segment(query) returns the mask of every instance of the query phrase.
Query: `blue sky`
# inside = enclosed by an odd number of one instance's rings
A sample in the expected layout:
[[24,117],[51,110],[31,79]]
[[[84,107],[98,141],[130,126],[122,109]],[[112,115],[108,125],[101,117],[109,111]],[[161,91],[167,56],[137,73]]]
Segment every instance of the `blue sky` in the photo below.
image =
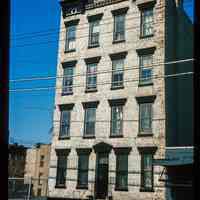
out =
[[[58,45],[58,34],[60,18],[60,8],[58,0],[36,0],[32,1],[22,0],[11,0],[11,34],[10,63],[10,80],[29,77],[46,76],[56,76],[56,69]],[[9,122],[10,138],[10,142],[17,142],[29,146],[37,142],[41,142],[46,143],[50,142],[51,136],[49,131],[52,126],[52,118],[54,103],[54,90],[48,90],[48,91],[16,92],[10,92],[10,109],[9,113],[10,117]],[[9,88],[25,88],[55,86],[55,79],[52,80],[12,83]],[[193,0],[185,0],[184,6],[188,16],[193,17]]]

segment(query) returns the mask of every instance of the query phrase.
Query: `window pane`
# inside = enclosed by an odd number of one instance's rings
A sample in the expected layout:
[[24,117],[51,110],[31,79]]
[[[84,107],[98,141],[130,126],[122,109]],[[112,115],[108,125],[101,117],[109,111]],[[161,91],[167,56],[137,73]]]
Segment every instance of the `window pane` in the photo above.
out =
[[121,60],[113,60],[113,65],[112,80],[112,87],[116,87],[123,86],[123,73],[124,63],[124,59],[119,59]]
[[128,155],[126,154],[118,154],[117,157],[117,162],[116,169],[117,167],[116,182],[116,187],[118,188],[122,188],[126,189],[128,186]]
[[70,111],[68,110],[64,110],[66,111],[61,111],[61,120],[60,124],[61,122],[60,127],[60,136],[69,136],[70,126]]
[[147,130],[147,131],[151,129],[152,117],[151,111],[152,107],[152,104],[150,103],[146,103],[144,104],[140,104],[140,127],[141,131],[143,131]]
[[89,45],[97,45],[99,42],[99,30],[100,32],[99,27],[100,27],[99,24],[100,21],[99,20],[97,21],[91,22],[90,25],[90,32],[89,41]]
[[115,15],[114,23],[115,21],[115,25],[114,28],[115,26],[114,33],[114,40],[124,40],[125,36],[124,38],[125,34],[125,15],[117,15],[116,17]]
[[70,50],[75,49],[75,42],[76,30],[76,26],[72,25],[74,26],[71,26],[67,27],[67,31],[66,34],[67,32],[66,39],[66,50]]
[[87,73],[86,88],[88,89],[92,89],[96,88],[96,83],[97,79],[96,75],[97,65],[96,63],[92,64],[88,64],[87,69]]
[[142,14],[142,32],[143,36],[145,36],[153,34],[153,9],[149,9],[151,10],[144,10]]
[[80,154],[79,156],[78,171],[78,185],[83,185],[87,186],[88,182],[88,168],[89,160],[89,156],[88,154],[84,155],[86,154]]
[[122,134],[122,123],[123,117],[122,106],[115,107],[113,106],[111,110],[112,114],[111,113],[112,117],[111,132],[111,134],[115,135],[119,135]]
[[67,161],[67,157],[65,156],[58,156],[57,166],[57,170],[56,183],[58,185],[64,185],[65,183],[66,177]]
[[63,87],[63,93],[71,93],[73,90],[72,91],[73,87],[72,89],[73,85],[73,67],[67,67],[65,68],[64,69]]
[[87,108],[85,111],[85,127],[84,134],[87,135],[94,135],[95,133],[95,128],[96,112],[96,108]]

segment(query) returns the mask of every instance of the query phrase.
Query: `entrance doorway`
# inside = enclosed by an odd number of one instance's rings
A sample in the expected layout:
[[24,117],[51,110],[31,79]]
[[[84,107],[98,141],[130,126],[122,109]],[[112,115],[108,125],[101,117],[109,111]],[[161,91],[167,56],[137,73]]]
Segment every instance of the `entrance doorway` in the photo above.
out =
[[96,174],[95,191],[95,195],[97,199],[105,199],[108,193],[108,174],[109,164],[108,153],[99,152],[97,155],[96,168]]

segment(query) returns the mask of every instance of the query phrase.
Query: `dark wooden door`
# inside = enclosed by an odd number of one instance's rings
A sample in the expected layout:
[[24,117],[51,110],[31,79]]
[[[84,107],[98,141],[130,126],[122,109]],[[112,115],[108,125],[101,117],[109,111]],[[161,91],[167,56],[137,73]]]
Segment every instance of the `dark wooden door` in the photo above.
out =
[[107,196],[108,190],[108,154],[103,153],[99,153],[98,156],[97,160],[96,183],[96,198],[103,199]]

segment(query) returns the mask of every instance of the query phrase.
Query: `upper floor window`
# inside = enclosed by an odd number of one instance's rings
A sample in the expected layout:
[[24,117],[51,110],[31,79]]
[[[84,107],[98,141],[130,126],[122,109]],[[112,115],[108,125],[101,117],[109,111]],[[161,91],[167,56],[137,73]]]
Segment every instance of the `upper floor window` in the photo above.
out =
[[66,23],[66,40],[65,51],[68,52],[75,51],[76,46],[75,41],[76,43],[76,33],[77,25],[79,21],[80,20],[72,20],[74,21],[70,21]]
[[62,105],[61,108],[60,124],[60,128],[59,137],[60,139],[69,138],[70,136],[70,127],[71,115],[71,111],[73,107],[73,104],[68,105],[70,104],[66,105]]
[[137,100],[139,104],[139,131],[140,135],[144,134],[144,135],[148,134],[152,134],[152,118],[153,114],[152,110],[153,104],[154,101],[156,96],[154,95],[150,96],[142,97],[136,97]]
[[86,90],[95,90],[97,87],[97,63],[91,63],[87,64],[87,68],[86,83]]
[[125,20],[126,12],[128,11],[128,7],[124,7],[126,8],[121,8],[117,10],[113,10],[112,13],[114,17],[114,27],[113,38],[113,42],[120,41],[124,41],[125,39]]
[[56,187],[65,187],[66,178],[67,172],[67,157],[70,151],[69,149],[58,149],[60,150],[56,150],[57,156],[57,166],[56,183]]
[[43,167],[44,165],[44,155],[41,155],[40,158],[40,167]]
[[153,54],[149,54],[145,55],[140,55],[140,76],[139,80],[140,84],[151,83],[152,83],[152,71],[153,67],[152,69],[153,61]]
[[75,62],[69,64],[67,63],[64,64],[63,75],[64,76],[63,79],[63,84],[62,93],[63,95],[72,94],[73,92],[73,82],[74,70]]
[[123,134],[123,107],[126,101],[126,99],[120,99],[116,100],[109,100],[109,103],[111,107],[111,131],[110,135],[111,137],[122,136]]
[[85,110],[84,127],[84,137],[94,137],[95,135],[95,131],[96,115],[96,109],[99,102],[85,102],[87,103],[83,103],[84,108]]
[[114,28],[113,39],[114,41],[118,41],[125,40],[125,14],[121,15],[118,15],[114,16]]
[[74,51],[75,49],[76,32],[76,25],[70,25],[72,26],[68,26],[66,32],[66,46],[65,50],[68,51]]
[[97,21],[91,21],[89,25],[90,26],[89,31],[89,47],[98,46],[99,46],[99,42],[100,28],[99,30],[100,26],[100,20],[95,20]]
[[112,63],[112,88],[123,87],[123,82],[124,76],[123,78],[124,70],[124,59],[120,59],[116,60],[113,60]]
[[149,36],[153,35],[153,29],[154,31],[153,26],[153,8],[144,8],[146,9],[142,9],[141,12],[141,35],[142,37]]

